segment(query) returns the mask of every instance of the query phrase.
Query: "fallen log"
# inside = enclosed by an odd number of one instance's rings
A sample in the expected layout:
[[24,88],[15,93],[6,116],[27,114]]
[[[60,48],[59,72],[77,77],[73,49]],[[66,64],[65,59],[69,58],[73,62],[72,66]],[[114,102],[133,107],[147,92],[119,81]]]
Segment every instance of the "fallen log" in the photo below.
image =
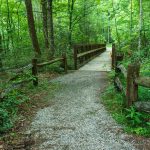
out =
[[12,91],[19,88],[24,84],[29,82],[33,80],[34,79],[29,79],[21,81],[20,81],[16,83],[14,83],[5,89],[0,91],[0,101],[3,99]]

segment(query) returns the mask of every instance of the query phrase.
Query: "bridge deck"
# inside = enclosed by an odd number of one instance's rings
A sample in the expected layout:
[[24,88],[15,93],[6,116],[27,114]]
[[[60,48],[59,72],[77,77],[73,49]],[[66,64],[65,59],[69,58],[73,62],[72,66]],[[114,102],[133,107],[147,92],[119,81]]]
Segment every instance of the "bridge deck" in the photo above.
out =
[[111,53],[112,49],[111,48],[107,48],[107,50],[103,53],[88,63],[79,69],[79,70],[90,71],[111,71]]

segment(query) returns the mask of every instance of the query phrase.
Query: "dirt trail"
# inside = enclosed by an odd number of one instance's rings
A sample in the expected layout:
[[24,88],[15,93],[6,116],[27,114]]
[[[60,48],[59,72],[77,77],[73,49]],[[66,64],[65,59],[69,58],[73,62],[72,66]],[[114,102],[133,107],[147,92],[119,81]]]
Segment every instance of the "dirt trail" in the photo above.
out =
[[59,77],[49,83],[59,83],[61,88],[55,91],[54,97],[49,100],[54,102],[53,105],[38,111],[34,119],[28,132],[33,136],[36,142],[31,149],[38,150],[135,150],[132,143],[127,142],[126,139],[127,135],[122,133],[121,127],[115,123],[115,122],[105,109],[100,100],[100,93],[108,83],[107,72],[83,71],[78,71]]

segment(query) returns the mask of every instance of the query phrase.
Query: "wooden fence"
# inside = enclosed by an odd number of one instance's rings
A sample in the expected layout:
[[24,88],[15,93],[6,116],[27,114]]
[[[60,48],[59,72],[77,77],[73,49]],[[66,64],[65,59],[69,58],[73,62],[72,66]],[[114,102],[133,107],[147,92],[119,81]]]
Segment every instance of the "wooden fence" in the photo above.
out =
[[76,71],[77,69],[85,64],[95,57],[101,54],[102,52],[106,51],[106,44],[87,44],[89,45],[83,44],[85,45],[74,45],[74,66]]
[[[133,63],[128,65],[127,69],[120,63],[123,59],[123,55],[117,54],[115,49],[115,45],[113,45],[112,58],[112,68],[116,69],[115,70],[115,77],[114,82],[117,89],[122,92],[126,95],[126,103],[127,107],[131,106],[132,104],[138,100],[138,86],[142,86],[145,87],[150,88],[150,77],[142,76],[140,76],[140,64],[137,62]],[[119,73],[123,74],[123,75],[126,80],[126,90],[124,87],[118,75],[121,74]]]
[[19,81],[15,83],[13,83],[8,87],[6,89],[2,89],[2,91],[0,88],[0,101],[6,97],[9,92],[15,89],[18,89],[20,87],[25,83],[27,83],[33,81],[33,85],[37,86],[38,84],[38,76],[37,78],[38,72],[38,68],[48,65],[52,64],[56,62],[60,62],[59,61],[63,63],[64,70],[67,74],[67,60],[66,55],[64,55],[60,58],[57,58],[52,60],[48,62],[39,63],[38,65],[37,60],[38,59],[32,59],[32,64],[27,65],[27,66],[17,69],[12,70],[12,73],[13,71],[16,75],[11,78],[11,80],[10,78],[8,82],[12,80],[14,80],[18,77],[25,73],[25,71],[33,69],[32,70],[32,74],[34,78],[30,79],[22,80],[24,81]]
[[65,54],[62,56],[62,57],[54,59],[50,61],[41,63],[38,64],[37,61],[37,59],[32,59],[32,74],[35,78],[33,81],[33,85],[36,86],[38,85],[38,76],[37,78],[38,72],[38,68],[39,68],[52,64],[56,62],[62,62],[63,64],[64,70],[66,74],[67,72],[67,58]]

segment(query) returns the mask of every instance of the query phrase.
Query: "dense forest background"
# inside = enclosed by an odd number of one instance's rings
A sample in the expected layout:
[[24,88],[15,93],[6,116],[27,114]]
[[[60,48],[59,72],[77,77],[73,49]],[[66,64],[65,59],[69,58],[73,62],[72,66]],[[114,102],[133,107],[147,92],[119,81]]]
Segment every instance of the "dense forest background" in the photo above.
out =
[[[69,58],[72,59],[72,45],[78,43],[103,43],[105,42],[110,43],[114,42],[118,45],[118,50],[126,54],[134,56],[134,58],[140,57],[140,58],[144,57],[144,60],[148,65],[150,52],[149,48],[150,30],[150,11],[149,13],[150,4],[150,0],[135,0],[137,1],[129,0],[87,0],[31,0],[0,0],[0,65],[1,68],[11,68],[23,66],[30,63],[32,58],[41,53],[42,55],[42,59],[49,59],[52,57],[60,55],[65,52],[66,52]],[[32,28],[32,21],[35,28],[37,36],[37,40],[35,39],[31,40],[30,35],[35,37],[30,28]],[[27,15],[31,10],[31,6],[33,12],[34,20]],[[27,20],[31,18],[31,21]]]
[[[32,59],[37,58],[38,62],[45,62],[61,56],[65,54],[67,55],[68,67],[70,70],[74,69],[73,50],[73,46],[76,44],[95,44],[106,43],[110,48],[112,44],[115,44],[117,52],[123,54],[124,58],[121,64],[127,68],[128,64],[136,62],[140,62],[140,75],[150,77],[150,0],[0,0],[0,95],[0,135],[14,127],[15,123],[21,115],[28,119],[29,114],[26,114],[32,106],[40,108],[45,102],[40,102],[40,96],[42,100],[48,95],[42,94],[45,92],[50,93],[57,88],[58,85],[49,85],[49,80],[61,74],[62,72],[63,64],[56,64],[56,66],[48,66],[42,69],[40,67],[38,78],[40,79],[39,86],[36,87],[28,81],[36,81],[38,80],[35,74],[33,74]],[[150,136],[150,115],[144,114],[140,114],[132,107],[128,110],[124,108],[124,96],[116,91],[114,84],[115,71],[113,69],[109,74],[110,85],[106,91],[106,95],[104,99],[104,103],[106,107],[110,107],[110,111],[117,122],[127,126],[127,131],[130,133],[135,133],[139,135]],[[139,101],[150,101],[150,88],[139,87]],[[126,87],[126,79],[120,76],[122,82]],[[26,65],[31,69],[25,69]],[[45,74],[43,73],[46,69],[48,70]],[[34,106],[36,102],[38,106]],[[39,96],[33,96],[37,94]]]

